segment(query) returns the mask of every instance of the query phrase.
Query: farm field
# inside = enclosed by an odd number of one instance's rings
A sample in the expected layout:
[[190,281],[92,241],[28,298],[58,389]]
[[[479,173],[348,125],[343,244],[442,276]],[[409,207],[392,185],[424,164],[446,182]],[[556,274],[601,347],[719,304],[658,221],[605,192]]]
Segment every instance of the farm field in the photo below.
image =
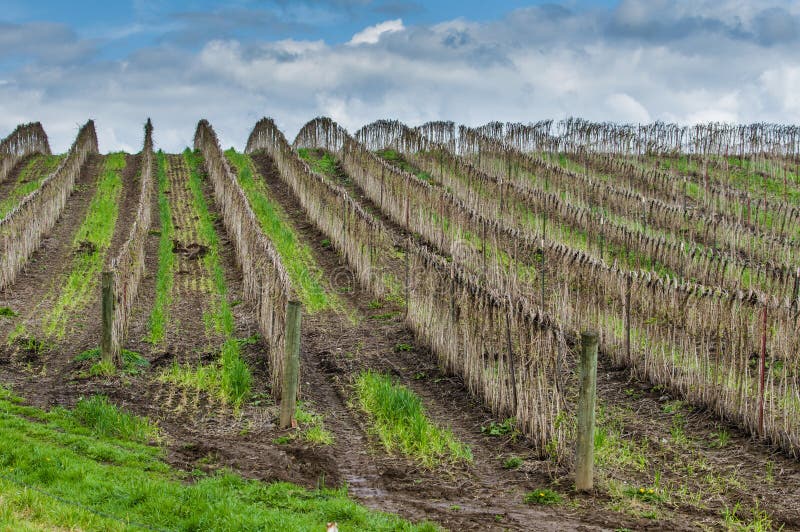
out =
[[[212,125],[202,119],[186,151],[166,154],[158,148],[158,124],[145,124],[141,152],[99,154],[94,122],[84,124],[67,154],[52,154],[42,125],[26,123],[9,134],[0,146],[0,524],[3,529],[324,530],[328,521],[344,530],[800,530],[800,130],[785,126],[621,126],[576,120],[467,127],[439,121],[415,127],[383,120],[350,133],[328,118],[316,118],[290,141],[270,118],[255,123],[246,145],[222,150]],[[580,332],[599,333],[593,490],[575,491]],[[301,309],[297,394],[293,390],[292,305]],[[286,395],[298,398],[288,428],[279,422]]]

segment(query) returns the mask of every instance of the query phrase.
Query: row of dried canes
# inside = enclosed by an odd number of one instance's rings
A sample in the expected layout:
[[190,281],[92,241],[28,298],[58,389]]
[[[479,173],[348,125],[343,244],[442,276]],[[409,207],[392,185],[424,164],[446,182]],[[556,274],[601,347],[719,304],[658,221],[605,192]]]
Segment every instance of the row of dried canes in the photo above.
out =
[[[439,144],[395,121],[383,121],[361,132],[367,145],[375,150],[391,139],[403,153],[409,154],[419,166],[439,177],[457,173],[461,179],[446,185],[486,217],[504,219],[508,224],[530,226],[530,212],[547,213],[564,226],[593,235],[606,244],[616,245],[619,250],[633,250],[671,270],[675,274],[722,286],[730,290],[759,288],[782,297],[791,297],[796,281],[796,273],[790,260],[797,255],[796,244],[780,237],[756,232],[737,224],[727,224],[718,217],[709,218],[634,192],[568,170],[507,146],[472,129],[460,127],[459,144],[461,152],[474,166],[452,156],[451,145]],[[426,124],[425,131],[435,132],[438,124]],[[534,175],[544,186],[533,185],[530,175]],[[785,262],[774,259],[781,254],[789,259]],[[442,123],[441,129],[448,130],[447,123]],[[557,191],[546,190],[553,185]]]
[[[694,154],[705,157],[751,156],[755,154],[766,154],[795,158],[800,154],[800,126],[771,123],[731,124],[714,122],[691,125],[683,125],[658,121],[650,124],[621,124],[609,122],[594,122],[579,118],[573,117],[556,122],[549,120],[541,121],[531,125],[513,124],[508,136],[521,151],[542,151],[575,153],[586,150],[593,152],[610,153],[625,155],[667,155]],[[503,129],[501,122],[487,124],[487,128]]]
[[[532,440],[539,451],[564,461],[569,461],[575,423],[570,423],[570,396],[575,390],[573,376],[563,368],[571,366],[571,354],[563,334],[542,310],[534,308],[522,297],[487,286],[459,265],[410,239],[397,243],[382,222],[362,209],[346,192],[309,168],[270,119],[263,119],[255,127],[248,141],[247,153],[263,150],[274,159],[282,178],[298,199],[313,223],[328,236],[367,289],[379,298],[391,290],[391,278],[402,277],[393,261],[396,246],[405,250],[406,274],[403,282],[407,308],[406,321],[419,340],[429,345],[444,368],[462,377],[469,390],[501,417],[515,416],[521,429]],[[348,145],[354,150],[358,143],[338,127],[330,127],[324,143],[298,137],[297,146],[327,147]],[[350,162],[356,159],[344,158],[345,170],[353,172]],[[367,150],[361,154],[380,164]]]
[[[617,152],[588,152],[584,151],[579,154],[578,160],[589,170],[613,175],[616,181],[632,189],[639,190],[645,194],[699,213],[713,219],[720,217],[732,224],[740,224],[749,228],[779,236],[797,237],[797,224],[800,220],[800,208],[785,201],[778,201],[733,185],[722,175],[696,171],[680,175],[676,169],[668,171],[659,168],[658,161],[654,167],[622,157]],[[531,151],[532,146],[525,139],[537,135],[537,126],[515,123],[504,124],[497,122],[476,128],[477,132],[503,144],[508,152],[505,158],[525,153],[525,160],[538,159],[551,154]],[[446,140],[454,144],[457,140],[453,122],[425,124],[423,134],[432,140],[428,133],[447,136]],[[465,152],[473,148],[464,130],[468,128],[460,126],[458,139],[466,140]],[[719,166],[727,163],[711,160],[706,163]],[[784,164],[779,166],[785,174],[790,165]],[[690,186],[695,189],[691,195],[687,192]],[[772,172],[779,170],[777,165]]]
[[0,142],[0,183],[6,180],[14,167],[20,161],[31,154],[40,153],[48,155],[51,153],[48,138],[42,126],[39,122],[18,125],[15,130]]
[[105,347],[110,350],[107,354],[119,365],[129,320],[145,269],[145,245],[151,224],[155,174],[155,162],[152,135],[152,122],[148,119],[145,126],[145,134],[141,158],[140,190],[135,219],[131,227],[128,239],[124,242],[118,254],[110,259],[105,271],[110,272],[112,296],[114,304],[111,322],[107,325],[109,329],[109,344]]
[[55,171],[43,181],[39,188],[29,194],[11,211],[0,222],[0,290],[12,284],[20,270],[40,244],[42,236],[51,230],[61,214],[72,191],[82,166],[87,157],[98,152],[97,138],[94,123],[91,119],[80,130],[67,155]]
[[[531,124],[491,122],[475,129],[479,134],[504,144],[506,152],[504,158],[514,167],[533,159],[538,161],[556,155],[570,154],[576,162],[585,166],[587,175],[590,169],[594,172],[613,175],[616,183],[641,192],[647,196],[676,205],[712,219],[721,217],[731,224],[740,224],[751,229],[776,235],[797,237],[797,225],[800,220],[800,208],[785,201],[777,201],[734,185],[722,174],[708,172],[709,165],[730,170],[730,165],[725,160],[704,158],[701,163],[702,171],[694,171],[682,174],[675,168],[668,170],[660,169],[657,160],[654,166],[631,159],[626,149],[590,150],[584,146],[577,146],[568,151],[558,142],[546,142],[553,121],[544,121]],[[436,144],[443,144],[452,151],[462,153],[473,150],[468,137],[469,128],[460,125],[457,132],[454,122],[431,122],[415,128],[425,137]],[[784,186],[790,164],[777,164],[767,169],[775,174],[781,170],[784,174]],[[712,124],[694,129],[699,132],[714,132]],[[681,126],[661,124],[668,129],[680,129]],[[611,128],[632,127],[609,124]],[[516,161],[520,153],[525,155],[522,161]],[[463,152],[460,140],[466,140]],[[743,129],[756,126],[734,126]],[[669,157],[659,151],[658,157]],[[747,153],[742,155],[752,158],[753,154]],[[795,161],[795,174],[799,168]],[[774,126],[779,129],[785,126]]]
[[215,200],[221,211],[223,223],[234,246],[237,263],[242,268],[244,297],[256,309],[256,317],[260,332],[268,346],[272,393],[275,398],[281,397],[286,359],[286,347],[285,334],[288,302],[293,299],[294,291],[287,272],[281,261],[280,256],[265,234],[219,145],[218,139],[211,125],[204,119],[198,123],[194,139],[194,147],[202,153],[207,171],[213,186]]
[[[615,362],[625,364],[654,383],[665,385],[695,404],[700,404],[795,453],[800,452],[800,363],[796,308],[788,301],[755,292],[726,291],[647,272],[624,270],[568,246],[540,238],[523,229],[508,227],[503,220],[485,216],[469,204],[478,205],[492,194],[473,193],[464,201],[444,189],[460,190],[457,178],[446,179],[448,172],[433,173],[443,182],[437,187],[376,158],[364,144],[355,141],[327,119],[311,121],[299,134],[298,145],[322,147],[338,153],[348,174],[390,218],[422,236],[431,245],[477,275],[484,286],[494,287],[512,297],[535,302],[558,318],[559,326],[567,330],[599,329],[602,347]],[[393,144],[402,128],[387,122],[370,125],[358,134],[374,148]],[[766,341],[764,385],[760,386],[752,356],[758,357],[761,341]],[[487,176],[472,184],[485,192],[491,179]],[[444,167],[466,170],[468,162],[451,161]],[[766,308],[770,326],[765,329],[763,319]],[[546,278],[548,289],[538,282]]]

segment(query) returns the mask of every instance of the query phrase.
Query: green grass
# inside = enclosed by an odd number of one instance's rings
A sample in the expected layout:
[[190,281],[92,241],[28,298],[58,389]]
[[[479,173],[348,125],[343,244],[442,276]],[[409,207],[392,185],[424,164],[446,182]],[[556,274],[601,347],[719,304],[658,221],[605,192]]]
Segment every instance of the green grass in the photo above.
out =
[[72,412],[73,417],[80,423],[92,429],[94,433],[102,436],[128,440],[143,443],[148,443],[152,441],[156,441],[160,438],[157,426],[145,418],[129,414],[119,409],[116,405],[112,404],[106,396],[96,395],[87,399],[81,397]]
[[241,343],[235,336],[235,324],[228,297],[228,291],[223,267],[220,260],[220,243],[203,189],[203,175],[201,174],[202,156],[186,148],[183,155],[189,170],[188,186],[192,196],[192,210],[198,221],[198,234],[200,241],[208,245],[209,251],[202,259],[204,266],[210,275],[214,291],[209,320],[213,327],[224,339],[221,349],[220,360],[209,365],[196,368],[176,364],[162,374],[161,379],[168,382],[204,390],[218,396],[238,409],[246,401],[250,393],[252,378],[250,371],[241,356]]
[[119,199],[122,188],[121,174],[126,164],[126,157],[123,152],[107,155],[95,194],[90,203],[87,214],[73,239],[73,246],[76,251],[71,271],[64,281],[58,298],[53,307],[43,318],[44,330],[47,335],[61,339],[65,335],[67,323],[74,317],[74,313],[83,308],[88,301],[96,285],[105,260],[106,253],[111,243],[119,211]]
[[160,233],[158,253],[158,265],[156,273],[154,305],[149,318],[147,339],[150,343],[157,344],[164,339],[169,318],[169,313],[173,298],[172,291],[174,283],[174,270],[175,256],[172,250],[173,244],[174,228],[168,194],[170,186],[166,170],[166,155],[160,150],[157,155],[157,174],[158,202],[160,221]]
[[560,504],[563,500],[561,495],[550,489],[544,488],[531,491],[524,496],[524,502],[529,504],[550,505]]
[[428,420],[420,399],[415,393],[403,386],[394,382],[390,376],[368,371],[360,374],[356,381],[356,393],[359,404],[369,417],[375,433],[388,452],[397,450],[429,467],[442,462],[473,462],[472,451],[468,446],[458,441],[450,430],[438,427]]
[[0,307],[0,317],[4,317],[11,318],[15,317],[19,314],[18,313],[9,307],[8,307],[2,306],[4,307]]
[[[121,355],[122,361],[122,372],[126,374],[133,375],[139,374],[143,368],[149,366],[149,362],[140,354],[123,348]],[[100,361],[101,356],[101,352],[100,348],[92,348],[81,353],[75,357],[74,361]],[[90,370],[90,374],[105,375],[110,375],[116,373],[116,368],[113,364],[108,368],[101,362],[97,362]]]
[[332,155],[326,152],[319,156],[317,155],[318,151],[305,148],[297,149],[299,157],[308,163],[312,170],[329,178],[335,178],[339,171],[337,164],[336,158]]
[[[301,242],[293,228],[288,216],[281,206],[270,198],[268,190],[262,180],[256,178],[253,162],[247,155],[239,154],[232,148],[224,153],[236,171],[238,180],[264,232],[276,248],[303,305],[305,310],[311,313],[339,306],[338,299],[325,291],[324,274],[314,258],[309,246]],[[335,171],[335,160],[332,160],[333,167]]]
[[431,524],[414,525],[394,516],[369,510],[348,499],[344,488],[309,490],[287,483],[266,483],[244,479],[228,471],[193,479],[185,472],[172,469],[161,461],[162,448],[135,442],[143,433],[124,429],[131,421],[120,421],[126,414],[101,401],[88,402],[72,412],[59,408],[47,412],[22,405],[20,400],[0,387],[0,530],[45,530],[54,529],[119,531],[141,529],[141,524],[157,529],[180,530],[323,530],[326,522],[337,521],[342,530],[438,530]]
[[13,188],[9,191],[7,196],[0,201],[0,219],[4,218],[17,204],[29,194],[38,188],[44,179],[50,175],[57,167],[63,156],[59,155],[40,155],[33,156],[20,173]]

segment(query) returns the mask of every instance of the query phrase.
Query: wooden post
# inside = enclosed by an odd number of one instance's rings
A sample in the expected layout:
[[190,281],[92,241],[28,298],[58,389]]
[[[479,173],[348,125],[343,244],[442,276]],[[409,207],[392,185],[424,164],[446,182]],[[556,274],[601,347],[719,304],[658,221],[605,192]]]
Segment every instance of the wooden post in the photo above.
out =
[[517,415],[518,401],[518,396],[516,380],[516,373],[511,332],[510,313],[510,308],[506,312],[506,335],[509,364],[509,368],[511,376],[512,391],[514,415],[515,417]]
[[102,292],[101,309],[102,317],[101,356],[103,362],[118,367],[119,357],[114,351],[112,343],[112,336],[114,313],[114,273],[111,271],[103,271],[101,280]]
[[545,241],[544,236],[541,241],[541,263],[540,268],[541,284],[540,303],[542,312],[545,312],[545,279],[546,275],[545,270]]
[[625,307],[625,343],[626,363],[630,364],[631,358],[631,328],[630,324],[631,320],[631,295],[632,277],[629,272],[626,276]]
[[576,454],[576,491],[589,491],[593,489],[594,438],[596,393],[598,336],[596,332],[587,332],[581,334],[581,352],[579,364],[579,377],[580,381],[578,409],[578,434]]
[[758,425],[759,435],[764,438],[764,410],[765,388],[765,369],[766,347],[767,321],[767,304],[765,303],[763,307],[762,316],[762,331],[759,376],[759,400]]
[[299,370],[299,360],[301,332],[301,307],[298,301],[290,301],[287,306],[286,331],[285,343],[286,355],[280,413],[280,428],[285,429],[293,425],[296,406]]

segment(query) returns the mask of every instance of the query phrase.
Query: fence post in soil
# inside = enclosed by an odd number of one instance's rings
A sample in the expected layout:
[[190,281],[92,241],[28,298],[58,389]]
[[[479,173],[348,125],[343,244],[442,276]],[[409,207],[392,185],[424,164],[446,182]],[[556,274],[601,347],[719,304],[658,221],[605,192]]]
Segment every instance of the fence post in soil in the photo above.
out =
[[102,317],[101,354],[101,358],[104,363],[113,365],[117,367],[118,358],[114,352],[112,339],[112,335],[114,314],[114,273],[111,271],[103,271],[101,280],[102,292],[101,309]]
[[509,363],[509,368],[512,386],[513,410],[515,416],[517,415],[518,401],[518,395],[516,379],[516,373],[511,332],[510,309],[506,311],[506,330],[507,352]]
[[281,397],[280,420],[280,428],[285,429],[293,425],[296,407],[299,370],[299,362],[301,331],[301,304],[296,301],[290,301],[287,306],[285,346],[286,345],[284,377]]
[[626,363],[631,364],[631,325],[630,327],[631,319],[631,295],[632,277],[629,272],[626,276],[625,305],[625,346]]
[[759,388],[758,433],[760,437],[764,438],[764,411],[765,389],[765,369],[766,347],[767,321],[767,306],[765,302],[762,311],[762,333],[759,372]]
[[590,331],[581,333],[581,351],[579,363],[579,385],[578,412],[577,416],[578,430],[576,456],[576,491],[589,491],[593,489],[594,441],[598,342],[598,333]]

